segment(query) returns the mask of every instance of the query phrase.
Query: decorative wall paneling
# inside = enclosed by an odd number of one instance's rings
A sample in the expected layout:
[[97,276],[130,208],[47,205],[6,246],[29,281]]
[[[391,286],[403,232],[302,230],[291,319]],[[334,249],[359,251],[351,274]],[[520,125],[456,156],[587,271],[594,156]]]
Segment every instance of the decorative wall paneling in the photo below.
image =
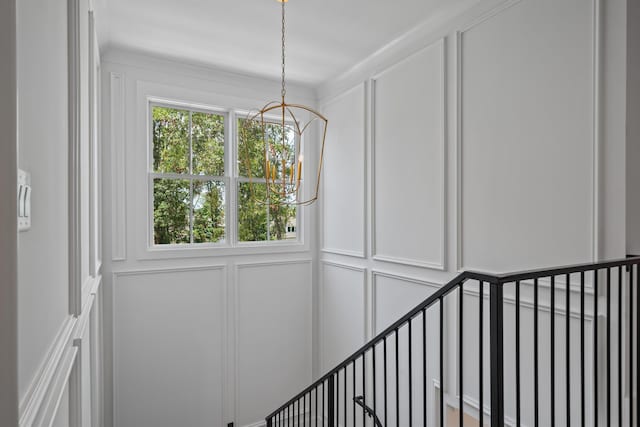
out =
[[125,147],[126,143],[125,130],[125,80],[122,73],[112,72],[109,74],[109,107],[109,116],[105,123],[109,123],[110,132],[105,140],[109,140],[110,152],[110,168],[104,168],[110,171],[110,199],[105,202],[106,206],[112,206],[108,216],[111,220],[111,231],[110,236],[112,261],[124,261],[126,257],[126,178]]
[[[98,408],[102,399],[100,382],[101,356],[98,352],[100,336],[92,333],[101,329],[95,307],[101,304],[100,291],[101,283],[100,252],[100,215],[97,211],[99,170],[95,167],[99,161],[97,132],[98,126],[97,115],[88,114],[96,109],[99,75],[90,71],[99,66],[99,55],[93,22],[92,6],[89,0],[70,0],[63,5],[38,5],[33,2],[21,4],[20,18],[27,29],[37,21],[34,9],[40,13],[43,7],[52,8],[51,25],[60,25],[61,34],[50,34],[57,44],[59,36],[67,40],[63,47],[66,51],[64,72],[65,82],[64,90],[68,92],[68,99],[64,100],[65,130],[68,140],[64,142],[66,158],[63,164],[67,169],[64,181],[68,186],[58,198],[69,218],[63,232],[69,236],[62,250],[69,253],[63,268],[67,273],[62,298],[69,302],[65,310],[67,314],[44,354],[39,365],[30,376],[21,396],[19,408],[19,427],[60,425],[74,427],[101,426],[101,419],[92,420],[92,407]],[[61,105],[61,98],[47,99],[48,93],[41,93],[39,101],[48,109],[50,104]],[[27,313],[49,314],[48,321],[54,321],[53,308],[45,305]],[[28,326],[22,325],[19,331],[22,342],[33,342]],[[20,46],[21,52],[32,50],[31,39],[25,37]],[[20,255],[31,262],[39,260],[25,252]],[[30,151],[25,149],[26,164],[35,164],[33,159],[28,158]],[[22,304],[29,304],[28,295],[24,294]],[[50,287],[53,283],[42,281],[41,286]],[[30,75],[22,73],[22,78],[28,79]],[[35,233],[38,227],[34,228],[26,233]],[[37,39],[38,46],[42,45],[42,39]],[[40,220],[46,226],[43,214]],[[32,143],[19,140],[19,144]],[[94,318],[92,328],[87,327]],[[46,191],[41,181],[41,191]],[[29,359],[35,355],[28,353]],[[47,206],[52,209],[58,206]]]
[[441,39],[429,45],[373,77],[371,83],[371,99],[372,203],[372,259],[440,270],[445,268],[445,197],[446,189],[445,146],[446,96],[445,87],[446,63],[445,40]]
[[[581,3],[579,8],[569,2],[535,2],[511,0],[475,20],[457,33],[458,65],[457,193],[458,197],[458,270],[477,269],[488,271],[504,271],[596,260],[598,243],[599,85],[599,0]],[[543,22],[546,30],[531,38],[529,29]],[[545,164],[544,168],[527,168],[526,164]],[[527,242],[527,252],[518,249],[523,241]],[[491,114],[486,114],[487,100],[491,100]],[[569,56],[557,55],[557,51],[572,52]],[[566,85],[567,76],[572,76],[572,85]],[[491,251],[485,246],[491,240]],[[548,242],[555,242],[551,249]]]
[[367,85],[362,83],[325,104],[322,110],[324,115],[333,118],[326,137],[323,166],[321,209],[322,213],[321,250],[325,252],[364,258],[367,242],[366,236],[367,210],[366,194],[367,170],[366,166]]
[[319,302],[321,319],[320,326],[321,371],[325,372],[344,360],[366,342],[370,335],[368,328],[369,322],[367,317],[368,293],[366,269],[331,262],[323,261],[321,273],[322,277]]
[[[403,281],[410,276],[424,282],[443,283],[459,270],[474,269],[497,272],[596,260],[610,252],[600,238],[609,228],[618,233],[606,213],[619,205],[615,200],[602,198],[605,184],[616,181],[616,172],[602,167],[603,134],[608,134],[604,122],[613,109],[602,98],[603,85],[612,85],[604,70],[616,67],[603,61],[606,55],[618,55],[610,34],[620,7],[597,0],[577,3],[565,1],[496,0],[468,4],[453,14],[415,29],[369,57],[343,75],[322,84],[318,91],[321,102],[353,98],[353,88],[370,81],[367,97],[367,183],[367,237],[373,249],[361,259],[339,251],[320,251],[320,261],[371,271],[367,312],[374,334],[383,318],[379,308],[387,311],[393,307],[393,301],[407,299],[406,310],[419,302]],[[407,62],[411,55],[438,44],[443,44],[443,158],[443,229],[442,272],[423,262],[402,263],[402,257],[385,258],[376,246],[376,228],[380,229],[380,208],[395,214],[400,205],[378,207],[375,196],[381,169],[376,160],[379,90],[376,79],[387,70]],[[549,284],[541,281],[539,307],[544,328],[549,328]],[[578,328],[579,283],[571,283],[571,328]],[[531,285],[523,282],[521,310],[525,319],[532,312]],[[587,339],[592,336],[591,326],[592,281],[587,277]],[[389,281],[384,298],[380,298],[380,269],[391,272],[399,281]],[[455,370],[448,372],[447,401],[455,409]],[[477,396],[472,393],[465,395],[469,413],[478,413]],[[514,302],[508,291],[505,296],[505,315],[513,315]],[[447,358],[455,361],[458,356],[455,342],[447,343]],[[416,77],[404,79],[405,88],[415,88],[424,83]],[[322,299],[319,308],[321,317],[333,309]],[[406,95],[392,104],[400,111],[406,103]],[[321,347],[339,338],[322,335]],[[456,326],[455,315],[445,318],[448,327]],[[505,129],[528,129],[523,133],[505,133]],[[336,215],[326,205],[320,215]],[[558,277],[556,288],[565,289],[564,280]],[[323,290],[328,284],[320,272],[320,285]],[[469,288],[464,298],[477,298]],[[516,369],[507,363],[504,374]],[[496,176],[497,182],[486,181],[487,176]],[[389,224],[384,224],[385,233],[392,233]],[[451,314],[455,311],[455,297],[451,302]],[[346,125],[335,131],[348,133]],[[327,187],[324,193],[341,190]],[[465,384],[465,393],[475,386]],[[507,401],[507,416],[513,404]],[[607,96],[616,97],[617,88]],[[415,224],[399,224],[410,229]],[[557,331],[558,343],[564,335]],[[537,227],[544,223],[542,233]]]
[[241,426],[252,424],[260,420],[275,407],[310,383],[312,376],[312,298],[312,276],[310,260],[276,262],[236,263],[235,278],[235,422]]
[[159,269],[113,273],[113,324],[114,426],[172,426],[177,424],[204,425],[213,421],[220,425],[224,423],[222,398],[226,392],[224,383],[226,338],[226,268],[223,264],[196,268]]
[[[273,245],[243,245],[212,248],[172,248],[152,247],[149,243],[149,223],[147,129],[149,99],[223,108],[231,107],[249,110],[263,105],[264,101],[280,91],[278,83],[175,62],[119,50],[111,50],[102,57],[102,104],[104,123],[103,168],[112,172],[112,179],[104,181],[103,208],[105,223],[104,275],[110,279],[105,283],[105,422],[107,427],[123,427],[128,424],[161,426],[174,421],[176,414],[183,416],[178,424],[202,425],[207,417],[222,425],[233,422],[240,427],[261,423],[266,412],[310,381],[312,372],[312,342],[314,338],[312,245],[314,208],[305,208],[302,220],[302,242]],[[173,349],[156,363],[143,365],[145,355],[163,338],[175,335],[182,341],[198,338],[206,348],[215,347],[215,357],[184,362],[185,357],[194,358],[193,350],[186,347]],[[167,326],[166,313],[175,313],[175,303],[185,300],[185,288],[202,297],[195,305],[209,304],[204,322],[195,321],[193,310],[180,308],[188,316]],[[175,379],[164,395],[151,381],[132,381],[132,369],[147,376]],[[315,103],[313,90],[293,85],[288,89],[295,101],[311,105]],[[207,404],[197,408],[182,396],[192,395],[195,389],[201,398],[208,396]],[[219,274],[219,270],[210,271],[212,263],[224,269],[224,277],[217,286],[208,276]],[[144,325],[136,322],[131,330],[124,319],[142,315],[146,318]],[[156,396],[156,402],[130,398],[133,389],[140,395]],[[211,336],[205,326],[213,324],[222,328],[221,335]],[[235,153],[228,150],[226,160],[233,165]],[[135,334],[148,326],[150,334]],[[158,411],[147,410],[154,404],[162,408]]]

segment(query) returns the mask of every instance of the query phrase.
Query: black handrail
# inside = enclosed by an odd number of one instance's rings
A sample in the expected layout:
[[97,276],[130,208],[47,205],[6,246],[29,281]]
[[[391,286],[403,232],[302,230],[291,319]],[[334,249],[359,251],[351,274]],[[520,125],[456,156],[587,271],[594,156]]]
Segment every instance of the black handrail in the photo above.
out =
[[[492,379],[491,384],[491,426],[502,426],[504,421],[503,334],[503,287],[507,284],[515,283],[517,293],[521,282],[528,281],[534,281],[535,299],[534,315],[537,315],[537,292],[539,279],[550,278],[553,294],[555,294],[555,285],[554,278],[558,276],[567,276],[567,292],[569,292],[569,279],[572,274],[580,274],[581,280],[581,313],[584,320],[584,281],[586,272],[597,272],[601,270],[607,271],[607,309],[610,310],[609,298],[611,281],[610,274],[612,269],[618,268],[622,277],[622,268],[627,266],[627,271],[632,270],[629,274],[630,282],[633,282],[633,266],[640,265],[640,257],[633,257],[620,260],[607,261],[596,263],[586,263],[560,267],[539,269],[502,274],[495,274],[470,271],[466,271],[459,274],[433,294],[352,354],[297,395],[288,401],[266,418],[268,427],[273,426],[273,419],[292,405],[309,395],[311,401],[311,393],[315,390],[317,400],[320,385],[324,390],[324,383],[329,381],[329,426],[333,426],[334,386],[334,376],[339,380],[340,371],[344,370],[345,388],[344,392],[346,397],[347,366],[353,364],[354,378],[355,382],[355,363],[362,358],[364,376],[365,372],[364,365],[365,355],[373,349],[375,365],[375,349],[378,344],[384,343],[386,353],[386,339],[395,334],[396,342],[396,369],[397,367],[397,348],[398,330],[407,324],[411,324],[412,320],[421,315],[426,316],[426,312],[432,305],[441,304],[440,327],[442,336],[443,320],[442,315],[444,298],[457,289],[462,294],[462,285],[469,280],[477,280],[480,284],[489,283],[490,313],[490,362]],[[460,377],[459,387],[461,411],[464,404],[462,397],[462,388],[463,384]],[[441,347],[440,373],[441,381],[443,376],[442,367],[442,349]],[[597,295],[597,274],[594,273],[594,288]],[[457,333],[461,335],[462,315],[459,314],[460,328]],[[441,410],[443,404],[442,383],[440,392],[441,402]],[[536,362],[537,367],[538,344],[536,340]],[[537,418],[537,387],[536,389],[536,420]],[[518,406],[519,410],[519,390],[517,390]],[[322,391],[322,400],[324,405],[324,391]],[[460,419],[460,425],[463,425],[461,412]],[[337,393],[339,398],[340,389],[338,385]],[[358,404],[365,404],[364,398]],[[570,315],[567,307],[567,320]],[[409,369],[411,369],[411,360],[409,359]],[[594,336],[596,345],[598,336]],[[553,378],[553,360],[551,374]],[[386,418],[386,400],[385,402],[385,420]],[[640,292],[638,292],[639,303],[640,305]],[[556,386],[551,391],[552,397]],[[551,301],[553,313],[553,296]],[[584,397],[582,402],[584,414]],[[640,333],[640,322],[637,329]],[[570,410],[566,411],[568,418]],[[519,343],[516,351],[518,355]],[[595,411],[597,416],[597,402]],[[482,341],[482,332],[479,339]],[[623,292],[620,288],[619,295]],[[553,339],[551,347],[553,351]],[[519,389],[519,377],[517,383]],[[537,319],[535,323],[537,329]],[[537,331],[535,335],[537,341]],[[441,416],[441,426],[443,421]]]

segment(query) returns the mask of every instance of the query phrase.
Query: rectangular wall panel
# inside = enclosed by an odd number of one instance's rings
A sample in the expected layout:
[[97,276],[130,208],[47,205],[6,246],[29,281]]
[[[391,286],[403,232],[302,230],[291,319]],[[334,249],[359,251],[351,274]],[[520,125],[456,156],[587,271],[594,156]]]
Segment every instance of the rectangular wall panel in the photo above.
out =
[[200,268],[202,269],[129,273],[116,276],[114,290],[114,387],[115,425],[119,427],[162,427],[222,425],[223,379],[225,344],[224,336],[225,314],[225,271],[219,268]]
[[459,268],[506,271],[590,261],[594,255],[594,115],[594,5],[592,1],[566,1],[542,0],[516,2],[461,33],[459,40],[461,105],[458,177],[460,187]]
[[[435,401],[436,394],[435,383],[439,378],[439,309],[437,303],[428,310],[424,319],[422,315],[416,316],[411,322],[411,335],[409,335],[409,326],[405,325],[395,332],[388,335],[386,342],[386,365],[389,376],[387,382],[387,394],[394,400],[398,393],[399,407],[394,401],[385,409],[388,413],[380,412],[394,425],[399,421],[399,425],[428,425],[436,423],[436,407],[432,405]],[[438,285],[390,274],[374,271],[373,276],[373,318],[376,334],[380,333],[428,297],[438,289]],[[384,380],[385,344],[377,346],[376,353],[378,364],[376,368],[377,395],[385,395]],[[425,421],[423,408],[426,401],[427,417]],[[408,410],[410,400],[413,411]],[[411,366],[408,365],[411,354]],[[409,413],[412,417],[410,424]]]
[[307,261],[238,265],[236,277],[236,413],[235,422],[239,427],[259,422],[267,415],[311,383],[312,357],[311,353],[312,339],[311,262]]
[[364,257],[365,249],[365,107],[365,84],[360,84],[327,104],[323,110],[325,115],[331,119],[325,143],[323,167],[323,247],[325,251]]
[[366,296],[366,279],[365,270],[331,263],[324,263],[322,271],[322,283],[320,308],[322,321],[321,331],[322,361],[321,365],[324,372],[341,362],[364,344],[365,340],[366,314],[365,300]]
[[373,215],[374,219],[373,240],[374,258],[389,261],[440,269],[444,269],[444,198],[445,194],[444,163],[444,123],[445,117],[444,40],[440,41],[426,47],[375,77],[372,83],[373,126]]

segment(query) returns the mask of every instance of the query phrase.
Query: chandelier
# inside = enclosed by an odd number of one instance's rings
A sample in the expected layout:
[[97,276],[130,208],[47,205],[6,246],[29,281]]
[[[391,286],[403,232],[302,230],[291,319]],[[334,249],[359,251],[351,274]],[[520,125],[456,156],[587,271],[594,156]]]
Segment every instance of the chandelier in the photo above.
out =
[[[304,105],[286,103],[285,60],[285,3],[289,0],[276,0],[282,4],[281,71],[281,100],[267,103],[261,110],[249,114],[240,129],[239,164],[241,168],[241,175],[248,177],[252,197],[258,202],[270,205],[296,205],[303,206],[312,204],[318,199],[324,148],[328,121],[324,116],[312,108]],[[317,165],[312,175],[307,171],[310,162],[305,163],[302,151],[303,136],[311,124],[317,121],[321,124],[321,143]],[[313,176],[316,181],[309,186],[305,186],[303,171],[309,176]],[[251,139],[260,141],[259,150],[252,149],[251,144],[245,142]],[[253,191],[256,185],[266,185],[266,192]],[[304,141],[306,146],[311,138],[307,138]]]

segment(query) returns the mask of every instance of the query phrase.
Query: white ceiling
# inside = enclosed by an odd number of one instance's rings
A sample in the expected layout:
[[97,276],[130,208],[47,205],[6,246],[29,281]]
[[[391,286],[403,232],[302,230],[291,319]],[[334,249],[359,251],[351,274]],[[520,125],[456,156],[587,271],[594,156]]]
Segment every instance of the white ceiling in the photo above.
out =
[[[280,3],[274,0],[98,0],[97,14],[99,38],[104,48],[118,47],[200,64],[214,66],[243,73],[274,78],[280,74]],[[286,4],[287,20],[287,70],[288,80],[311,85],[316,85],[345,71],[402,34],[426,20],[432,15],[465,0],[291,0]]]

